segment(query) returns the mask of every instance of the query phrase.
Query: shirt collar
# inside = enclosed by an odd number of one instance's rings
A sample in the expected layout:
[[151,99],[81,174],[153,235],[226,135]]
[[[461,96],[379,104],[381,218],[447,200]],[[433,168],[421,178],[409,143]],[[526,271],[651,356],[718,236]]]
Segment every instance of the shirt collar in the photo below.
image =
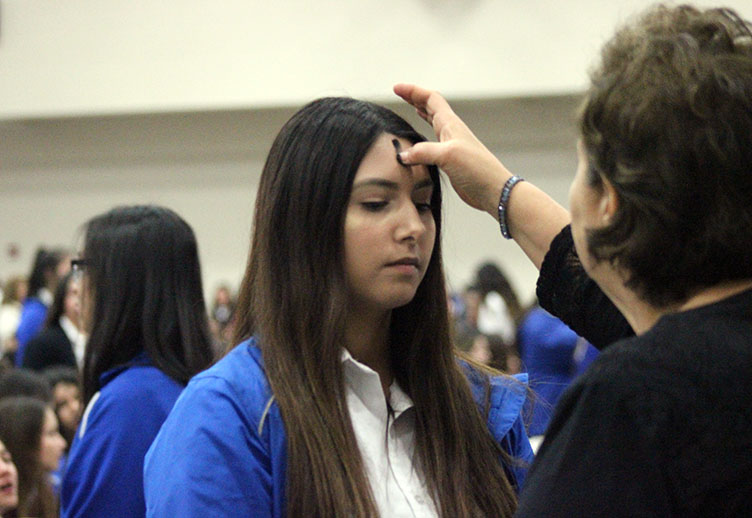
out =
[[[341,359],[345,372],[344,381],[351,389],[359,394],[363,399],[384,401],[384,398],[378,373],[366,365],[356,360],[347,349],[342,347]],[[390,397],[389,404],[394,414],[395,419],[403,412],[414,406],[412,399],[402,390],[398,383],[394,380],[389,388]],[[374,389],[378,385],[378,392]],[[371,390],[366,389],[370,386]]]
[[68,338],[72,345],[75,358],[80,369],[83,365],[85,347],[87,339],[86,334],[79,330],[67,316],[64,315],[60,317],[59,322],[61,328]]
[[38,298],[44,305],[49,306],[53,303],[53,294],[49,289],[45,288],[40,288],[36,295]]
[[73,323],[67,316],[64,315],[60,317],[59,322],[60,326],[63,330],[70,341],[74,344],[79,340],[82,333],[76,327]]
[[144,350],[139,353],[125,364],[121,364],[110,369],[101,374],[100,379],[100,385],[103,387],[124,371],[135,366],[149,366],[153,364]]

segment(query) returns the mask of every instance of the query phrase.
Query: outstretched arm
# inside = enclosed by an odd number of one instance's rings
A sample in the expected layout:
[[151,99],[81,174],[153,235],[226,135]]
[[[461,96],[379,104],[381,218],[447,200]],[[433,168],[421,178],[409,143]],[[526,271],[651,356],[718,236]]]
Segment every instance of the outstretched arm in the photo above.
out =
[[[435,164],[447,174],[453,187],[463,201],[475,208],[487,212],[497,220],[499,198],[505,182],[512,174],[475,136],[439,93],[409,84],[399,84],[394,87],[395,93],[416,108],[417,113],[433,127],[438,142],[419,143],[401,153],[401,159],[407,164]],[[507,224],[511,235],[539,270],[552,240],[570,220],[568,211],[535,186],[527,182],[521,182],[516,185],[510,196],[507,207]]]
[[[545,193],[528,182],[519,182],[512,191],[508,201],[506,215],[509,232],[533,263],[540,270],[554,239],[561,234],[541,273],[537,292],[541,305],[550,312],[560,318],[579,334],[600,348],[633,333],[627,322],[594,281],[589,278],[582,267],[574,249],[570,232],[560,232],[570,221],[569,213]],[[401,159],[406,163],[436,164],[448,175],[453,187],[466,203],[497,218],[499,198],[505,182],[513,175],[473,134],[440,94],[414,85],[400,84],[394,87],[394,92],[415,107],[419,115],[433,126],[438,142],[419,143],[401,153]]]

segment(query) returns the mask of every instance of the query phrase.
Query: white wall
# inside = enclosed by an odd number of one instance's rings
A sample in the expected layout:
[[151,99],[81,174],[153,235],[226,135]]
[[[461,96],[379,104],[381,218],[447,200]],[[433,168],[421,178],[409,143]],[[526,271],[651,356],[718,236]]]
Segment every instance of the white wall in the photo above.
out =
[[[224,279],[236,285],[242,275],[248,250],[253,205],[258,178],[272,138],[292,112],[293,108],[260,110],[8,121],[0,124],[0,155],[3,159],[0,188],[0,276],[26,272],[38,244],[75,246],[79,227],[87,219],[117,204],[158,203],[174,208],[192,225],[198,237],[207,291]],[[569,120],[577,100],[576,96],[532,99],[506,99],[456,103],[456,109],[494,149],[500,150],[508,166],[543,186],[562,202],[566,202],[566,190],[574,168],[574,135]],[[525,298],[531,298],[536,273],[513,243],[502,240],[495,220],[464,205],[447,186],[445,256],[448,275],[452,285],[459,289],[471,278],[475,266],[485,258],[499,259]],[[392,105],[425,132],[429,128],[404,105]],[[11,245],[17,245],[21,253],[13,259],[6,252]]]
[[[387,100],[394,82],[407,81],[429,85],[454,98],[496,98],[504,96],[555,94],[579,91],[586,82],[585,72],[602,42],[625,17],[653,1],[647,0],[289,0],[276,2],[264,0],[2,0],[0,18],[0,119],[64,115],[134,113],[294,105],[330,93]],[[751,16],[750,0],[721,0]],[[702,5],[716,0],[698,0]]]
[[[256,183],[271,139],[297,106],[321,95],[342,94],[394,103],[390,88],[396,81],[412,81],[440,89],[478,133],[512,170],[534,181],[563,203],[575,165],[571,117],[589,65],[616,24],[651,2],[647,0],[336,0],[263,2],[250,0],[162,0],[158,2],[115,0],[1,0],[0,5],[0,277],[27,271],[35,247],[41,243],[74,246],[79,224],[116,204],[155,202],[175,208],[195,229],[199,240],[207,290],[222,279],[237,283],[245,265]],[[502,241],[495,221],[448,196],[446,209],[445,260],[451,285],[461,289],[480,260],[499,259],[526,300],[532,298],[535,272],[513,243]],[[725,0],[747,17],[752,16],[752,0]],[[429,129],[401,104],[391,104],[425,132]],[[20,253],[14,257],[7,252],[16,245]]]

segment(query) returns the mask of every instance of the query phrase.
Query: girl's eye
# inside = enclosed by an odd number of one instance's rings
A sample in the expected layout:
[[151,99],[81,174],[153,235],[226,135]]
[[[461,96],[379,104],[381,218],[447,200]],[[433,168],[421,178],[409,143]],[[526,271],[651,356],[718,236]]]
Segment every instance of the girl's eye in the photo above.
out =
[[416,207],[420,213],[424,213],[429,212],[431,211],[431,207],[430,203],[415,203]]
[[371,201],[367,202],[362,202],[361,204],[367,211],[376,212],[382,209],[387,205],[387,201]]

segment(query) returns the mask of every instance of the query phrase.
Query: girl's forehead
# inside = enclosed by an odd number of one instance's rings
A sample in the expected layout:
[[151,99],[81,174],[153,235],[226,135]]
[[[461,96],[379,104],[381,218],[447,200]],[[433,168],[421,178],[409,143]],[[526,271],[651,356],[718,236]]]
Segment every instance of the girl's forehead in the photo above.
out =
[[354,181],[355,185],[360,181],[366,181],[372,179],[385,179],[397,182],[423,183],[427,179],[431,178],[427,167],[422,165],[412,166],[402,165],[398,159],[397,149],[406,149],[412,145],[410,141],[390,134],[383,134],[378,137],[361,162],[356,173]]

